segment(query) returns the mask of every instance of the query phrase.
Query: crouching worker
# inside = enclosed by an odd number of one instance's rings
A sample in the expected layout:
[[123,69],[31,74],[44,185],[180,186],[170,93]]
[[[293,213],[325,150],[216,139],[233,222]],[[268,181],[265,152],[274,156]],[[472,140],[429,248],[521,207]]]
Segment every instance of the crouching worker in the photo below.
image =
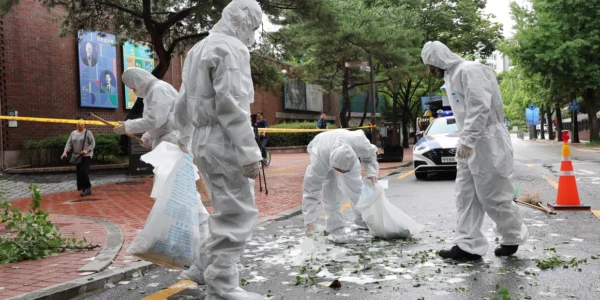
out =
[[373,185],[377,182],[377,177],[379,170],[376,153],[378,148],[369,142],[363,131],[350,131],[342,129],[319,133],[308,146],[308,152],[310,156],[310,164],[307,168],[303,183],[303,212],[307,235],[312,235],[315,231],[315,224],[317,220],[317,208],[319,194],[322,190],[322,201],[327,216],[326,223],[326,230],[330,233],[328,239],[335,243],[347,243],[347,237],[345,231],[345,220],[340,210],[345,198],[350,198],[354,214],[354,223],[362,227],[366,227],[360,212],[355,209],[362,189],[361,170],[360,160],[364,163],[367,177]]
[[144,104],[143,117],[138,119],[128,120],[121,125],[113,129],[116,134],[128,134],[145,133],[142,137],[142,147],[155,149],[163,140],[177,145],[178,137],[178,132],[175,128],[173,116],[173,110],[178,93],[170,84],[158,79],[149,72],[143,69],[135,67],[126,69],[122,76],[123,83],[130,88],[133,89],[137,96],[144,99]]

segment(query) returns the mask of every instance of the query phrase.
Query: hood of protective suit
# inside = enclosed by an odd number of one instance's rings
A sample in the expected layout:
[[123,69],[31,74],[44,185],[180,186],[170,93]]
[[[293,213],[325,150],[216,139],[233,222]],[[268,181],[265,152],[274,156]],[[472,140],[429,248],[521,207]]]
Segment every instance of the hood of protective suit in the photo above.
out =
[[135,90],[135,95],[144,99],[147,95],[150,87],[152,83],[158,80],[156,77],[149,72],[143,69],[136,67],[131,67],[123,72],[122,79],[123,83],[130,88]]
[[464,59],[459,56],[451,51],[446,45],[438,41],[430,41],[425,44],[422,50],[421,56],[423,61],[426,65],[430,65],[442,69],[446,70],[464,61]]
[[223,10],[221,18],[216,25],[212,28],[211,32],[216,32],[236,37],[244,44],[249,47],[253,45],[255,41],[255,31],[262,23],[262,10],[259,5],[255,0],[233,0]]
[[346,143],[340,142],[336,142],[333,147],[333,149],[330,154],[330,160],[329,162],[331,167],[346,171],[352,170],[358,159],[356,154],[352,147]]

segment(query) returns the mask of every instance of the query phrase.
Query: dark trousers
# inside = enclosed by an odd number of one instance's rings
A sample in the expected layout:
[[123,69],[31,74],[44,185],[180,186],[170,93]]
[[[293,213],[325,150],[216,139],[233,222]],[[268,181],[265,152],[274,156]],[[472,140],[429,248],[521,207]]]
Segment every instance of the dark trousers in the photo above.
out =
[[89,177],[89,170],[91,163],[92,159],[89,157],[83,157],[80,163],[76,165],[77,183],[77,189],[80,191],[91,188],[91,183]]
[[263,159],[267,157],[266,146],[268,142],[268,138],[264,137],[266,138],[261,138],[259,141],[259,145]]

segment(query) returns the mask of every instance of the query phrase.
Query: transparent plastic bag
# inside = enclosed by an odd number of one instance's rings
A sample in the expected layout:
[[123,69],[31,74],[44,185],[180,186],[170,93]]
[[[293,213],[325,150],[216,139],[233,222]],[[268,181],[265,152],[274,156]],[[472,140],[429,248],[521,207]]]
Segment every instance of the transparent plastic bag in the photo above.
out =
[[388,239],[399,238],[407,238],[417,234],[422,231],[424,226],[415,221],[394,204],[389,201],[385,195],[383,187],[379,183],[373,186],[366,180],[365,180],[359,201],[356,208],[361,211],[363,219],[366,223],[371,234],[375,237],[379,237]]
[[152,196],[156,200],[142,231],[135,238],[127,252],[140,258],[168,268],[183,270],[190,268],[198,255],[198,246],[206,233],[201,232],[201,225],[205,227],[209,215],[201,201],[200,195],[196,188],[196,182],[199,178],[197,169],[193,163],[191,155],[181,152],[178,146],[163,141],[156,149],[141,157],[144,161],[154,166],[155,179]]

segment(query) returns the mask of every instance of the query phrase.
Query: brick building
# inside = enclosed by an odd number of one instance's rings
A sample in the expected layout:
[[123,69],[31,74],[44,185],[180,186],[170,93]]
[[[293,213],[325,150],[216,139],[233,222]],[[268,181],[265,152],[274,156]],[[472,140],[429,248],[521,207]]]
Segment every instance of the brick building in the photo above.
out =
[[[0,115],[7,115],[13,110],[20,116],[74,119],[92,112],[108,120],[124,120],[128,112],[125,108],[124,89],[120,76],[123,69],[122,47],[117,47],[117,71],[115,75],[119,92],[119,109],[84,108],[80,106],[78,51],[77,38],[73,36],[59,37],[59,18],[62,13],[58,10],[49,10],[33,0],[21,0],[9,13],[0,19]],[[24,122],[19,122],[16,128],[8,128],[8,122],[2,122],[1,138],[2,164],[3,169],[21,165],[23,158],[20,152],[23,142],[27,140],[38,140],[71,132],[75,126],[70,125]],[[279,120],[318,120],[319,112],[297,112],[284,110],[282,88],[275,91],[256,90],[255,102],[251,107],[253,113],[262,111],[270,124],[275,124]],[[169,70],[163,79],[178,89],[181,84],[181,72],[184,57],[174,57]],[[324,95],[324,110],[331,116],[335,116],[338,109],[337,94]],[[110,133],[108,128],[89,127],[94,133]]]

